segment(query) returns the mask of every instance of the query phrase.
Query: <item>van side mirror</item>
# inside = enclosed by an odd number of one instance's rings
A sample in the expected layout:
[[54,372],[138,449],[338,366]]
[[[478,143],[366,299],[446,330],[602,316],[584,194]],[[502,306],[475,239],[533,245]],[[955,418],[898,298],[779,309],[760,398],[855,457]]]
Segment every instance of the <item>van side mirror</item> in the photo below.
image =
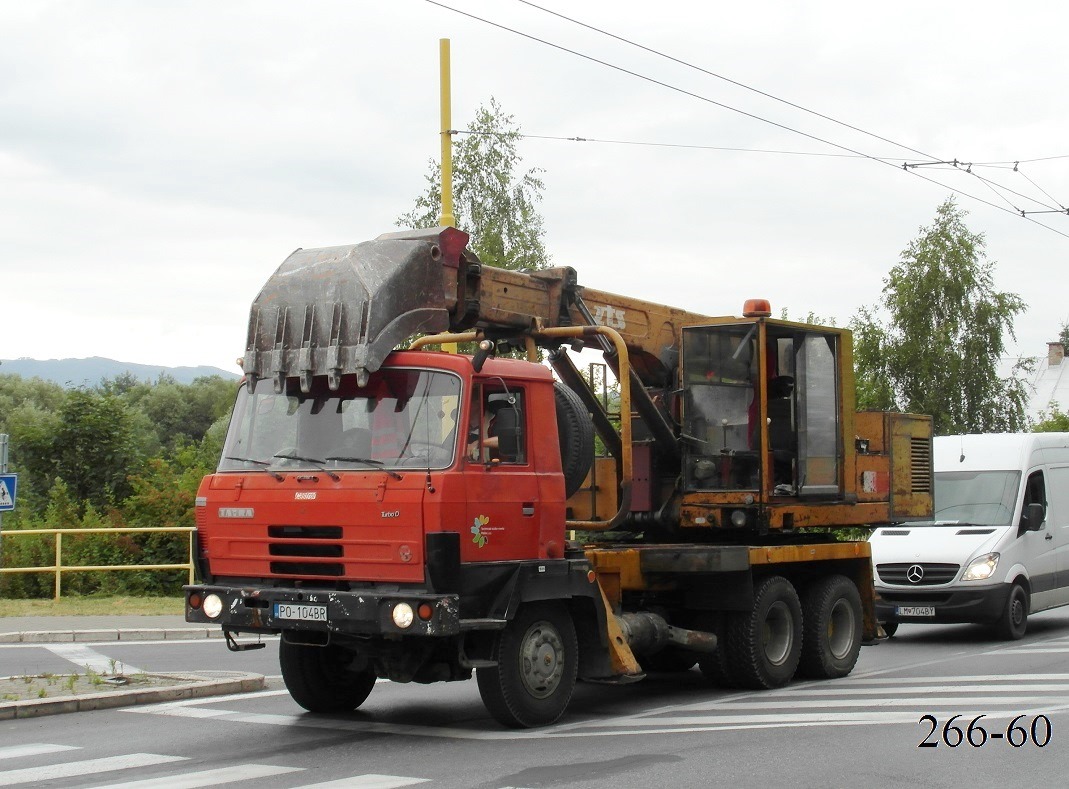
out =
[[510,462],[516,460],[519,453],[521,428],[520,423],[519,412],[516,408],[506,407],[500,409],[495,416],[495,431],[498,438],[498,454],[503,461]]
[[1028,504],[1022,517],[1022,524],[1027,531],[1039,531],[1042,527],[1045,517],[1045,506],[1041,503],[1032,503]]

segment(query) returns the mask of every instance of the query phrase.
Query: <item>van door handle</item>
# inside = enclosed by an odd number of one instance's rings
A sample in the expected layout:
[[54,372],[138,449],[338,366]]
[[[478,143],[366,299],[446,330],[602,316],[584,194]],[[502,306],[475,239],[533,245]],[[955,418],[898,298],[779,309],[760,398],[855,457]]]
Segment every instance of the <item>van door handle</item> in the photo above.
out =
[[525,517],[529,517],[533,516],[535,511],[534,504],[530,502],[525,502],[522,506],[522,515]]

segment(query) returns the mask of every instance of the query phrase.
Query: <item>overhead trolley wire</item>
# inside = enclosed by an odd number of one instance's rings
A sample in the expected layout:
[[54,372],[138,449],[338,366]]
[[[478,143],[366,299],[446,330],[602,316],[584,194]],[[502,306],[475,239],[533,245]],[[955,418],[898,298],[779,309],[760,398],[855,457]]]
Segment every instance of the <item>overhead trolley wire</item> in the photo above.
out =
[[[885,160],[769,119],[723,103],[716,100],[595,57],[463,10],[455,8],[437,0],[424,0],[432,5],[566,53],[718,107],[853,154],[898,169],[898,165]],[[1058,230],[1028,216],[1023,211],[1019,212],[918,173],[914,168],[903,167],[906,171],[917,177],[1001,211],[1022,216],[1026,220],[1067,238],[1069,234]],[[892,144],[910,150],[915,149],[887,140]],[[927,157],[923,152],[913,151]],[[858,129],[865,134],[872,134]]]

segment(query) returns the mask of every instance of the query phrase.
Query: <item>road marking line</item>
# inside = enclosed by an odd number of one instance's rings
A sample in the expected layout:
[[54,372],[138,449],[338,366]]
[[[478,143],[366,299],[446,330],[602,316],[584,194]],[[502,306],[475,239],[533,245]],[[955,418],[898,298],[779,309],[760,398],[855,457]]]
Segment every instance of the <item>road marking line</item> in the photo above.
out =
[[157,765],[172,762],[185,761],[187,757],[174,756],[145,753],[135,753],[127,755],[86,760],[0,772],[0,786],[10,786],[22,783],[43,781],[92,775],[104,772]]
[[199,787],[214,786],[227,783],[268,777],[301,771],[306,768],[300,768],[251,763],[193,772],[173,776],[144,779],[102,786],[97,789],[139,789],[143,788],[162,789],[195,789]]
[[17,746],[8,746],[0,747],[0,760],[11,758],[15,758],[61,752],[69,750],[78,750],[81,746],[71,746],[54,744],[37,743]]
[[68,644],[64,643],[43,645],[46,650],[81,667],[87,668],[102,674],[113,673],[121,669],[121,672],[136,674],[145,672],[138,668],[110,658],[83,644]]
[[293,789],[397,789],[429,781],[430,779],[406,777],[402,776],[371,774],[367,774],[336,780],[298,786]]

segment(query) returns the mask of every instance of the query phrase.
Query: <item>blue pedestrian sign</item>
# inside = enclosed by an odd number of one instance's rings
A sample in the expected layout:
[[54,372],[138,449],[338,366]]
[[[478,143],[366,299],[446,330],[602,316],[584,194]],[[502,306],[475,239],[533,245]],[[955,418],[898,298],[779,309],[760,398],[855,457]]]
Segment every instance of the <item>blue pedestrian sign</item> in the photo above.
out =
[[14,510],[16,498],[17,474],[0,474],[0,512],[6,512]]

